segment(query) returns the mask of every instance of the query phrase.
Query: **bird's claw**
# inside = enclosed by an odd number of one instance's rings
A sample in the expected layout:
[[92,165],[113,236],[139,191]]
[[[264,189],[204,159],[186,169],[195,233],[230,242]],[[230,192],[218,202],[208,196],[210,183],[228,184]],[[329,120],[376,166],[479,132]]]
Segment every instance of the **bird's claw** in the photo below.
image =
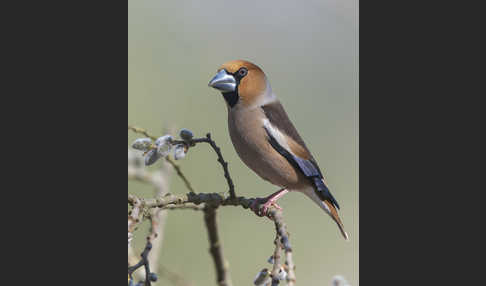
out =
[[257,198],[252,202],[252,203],[250,207],[254,213],[258,216],[263,217],[263,215],[260,210],[260,203],[261,199]]
[[277,204],[278,203],[273,203],[273,206],[279,210],[283,210],[284,209]]
[[[268,216],[268,211],[271,206],[273,206],[279,210],[283,210],[282,209],[274,200],[270,199],[267,200],[256,198],[251,205],[251,208],[255,214],[261,217],[266,216]],[[263,201],[265,201],[265,202],[260,208],[260,203]]]

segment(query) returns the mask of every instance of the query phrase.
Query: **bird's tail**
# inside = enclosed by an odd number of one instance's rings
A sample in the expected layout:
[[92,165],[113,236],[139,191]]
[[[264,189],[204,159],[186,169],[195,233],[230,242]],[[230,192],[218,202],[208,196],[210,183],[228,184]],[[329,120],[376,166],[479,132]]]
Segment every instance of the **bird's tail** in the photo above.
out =
[[315,189],[313,188],[308,188],[303,191],[304,195],[305,194],[310,198],[334,220],[339,228],[342,235],[345,239],[345,240],[349,240],[349,239],[348,235],[344,229],[343,223],[342,222],[339,216],[336,208],[333,203],[330,199],[326,199],[322,200],[316,193]]
[[341,232],[341,233],[345,239],[345,240],[349,240],[348,234],[346,232],[339,216],[336,209],[333,204],[329,201],[328,200],[324,200],[323,203],[328,207],[329,211],[328,213],[338,226]]

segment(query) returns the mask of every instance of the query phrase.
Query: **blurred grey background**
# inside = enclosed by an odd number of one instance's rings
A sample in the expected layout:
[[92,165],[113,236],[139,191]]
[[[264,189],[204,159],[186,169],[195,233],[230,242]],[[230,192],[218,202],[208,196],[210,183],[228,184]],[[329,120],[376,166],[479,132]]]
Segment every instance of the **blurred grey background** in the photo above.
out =
[[[164,127],[189,128],[200,138],[209,131],[222,150],[235,183],[237,194],[248,196],[266,196],[278,189],[259,178],[242,163],[235,152],[228,135],[225,103],[219,93],[206,85],[221,63],[234,59],[247,59],[259,65],[269,77],[272,87],[320,165],[332,192],[341,206],[341,217],[350,236],[350,242],[343,241],[336,226],[326,214],[302,194],[290,193],[280,200],[291,237],[296,267],[297,285],[330,285],[333,275],[342,275],[353,285],[358,285],[358,7],[357,0],[285,1],[156,1],[128,0],[128,123],[145,128],[155,135],[161,135]],[[271,265],[266,262],[273,250],[274,228],[271,220],[260,218],[242,208],[224,207],[219,210],[220,235],[234,285],[250,285],[258,271]],[[196,285],[216,285],[213,263],[208,252],[208,242],[202,213],[188,210],[170,212],[161,257],[161,264],[171,270],[179,273]],[[228,189],[215,155],[208,146],[202,145],[191,150],[186,158],[178,162],[196,190],[202,192],[220,192]],[[151,195],[151,188],[135,182],[128,182],[128,191],[145,197]],[[183,193],[188,192],[179,178],[173,175],[170,192]],[[142,228],[135,233],[137,249],[142,250],[146,229]],[[128,145],[139,136],[129,132]],[[157,286],[170,284],[161,276]]]

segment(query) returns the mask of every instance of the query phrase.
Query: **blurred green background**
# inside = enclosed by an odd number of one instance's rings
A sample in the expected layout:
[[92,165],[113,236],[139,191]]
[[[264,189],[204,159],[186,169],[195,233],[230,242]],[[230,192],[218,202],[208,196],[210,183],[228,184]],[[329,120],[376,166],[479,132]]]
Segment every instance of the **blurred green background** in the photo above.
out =
[[[272,87],[320,165],[332,192],[341,206],[341,217],[350,236],[349,243],[343,240],[336,226],[326,214],[301,193],[290,193],[280,200],[291,237],[298,285],[330,285],[333,275],[342,275],[353,285],[358,285],[358,15],[357,0],[289,1],[183,1],[163,0],[154,1],[128,0],[128,123],[145,128],[157,136],[162,135],[163,127],[189,128],[200,138],[209,131],[222,150],[235,183],[237,194],[248,196],[266,196],[278,189],[259,178],[244,165],[235,152],[228,135],[226,106],[218,91],[208,88],[207,83],[221,64],[231,59],[247,59],[259,65],[269,77]],[[258,271],[271,265],[266,262],[273,250],[274,228],[271,220],[260,218],[242,208],[224,207],[219,210],[220,235],[234,285],[250,285]],[[196,285],[215,285],[215,274],[212,260],[208,252],[208,243],[202,212],[188,211],[170,211],[161,256],[161,263],[170,270],[177,272]],[[228,189],[215,155],[206,144],[191,150],[186,158],[178,162],[196,190],[202,192],[220,192]],[[151,187],[128,181],[128,191],[145,197],[152,194]],[[171,193],[188,192],[178,176],[172,176]],[[135,246],[138,252],[142,250],[146,229],[145,225],[136,232]],[[128,132],[128,144],[140,136]],[[170,284],[161,276],[158,285]]]

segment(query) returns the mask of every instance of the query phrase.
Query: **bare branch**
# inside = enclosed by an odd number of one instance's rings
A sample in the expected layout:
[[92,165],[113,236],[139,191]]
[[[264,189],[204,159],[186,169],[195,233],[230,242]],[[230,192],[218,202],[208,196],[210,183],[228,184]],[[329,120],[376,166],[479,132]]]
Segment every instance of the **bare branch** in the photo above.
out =
[[[273,220],[275,225],[277,237],[276,238],[276,252],[277,248],[285,250],[286,261],[286,265],[283,267],[286,271],[288,275],[286,279],[289,286],[294,286],[296,281],[295,268],[292,255],[292,250],[289,239],[286,225],[283,220],[283,215],[281,211],[270,210],[270,216]],[[272,272],[273,276],[277,274]],[[272,280],[272,284],[274,283]]]
[[[128,195],[128,203],[133,206],[137,200],[140,200],[144,208],[164,207],[168,205],[182,205],[188,203],[192,203],[197,205],[204,203],[211,206],[216,207],[223,205],[241,206],[246,209],[249,208],[255,199],[256,198],[235,197],[237,198],[233,199],[226,197],[224,193],[191,193],[176,195],[169,193],[161,197],[157,198],[140,199],[135,196],[131,194]],[[269,215],[272,215],[272,211],[278,211],[275,207],[271,206],[269,211]]]
[[128,245],[129,247],[133,236],[133,232],[136,228],[139,222],[140,224],[143,209],[142,208],[142,201],[137,198],[134,198],[132,202],[133,207],[130,212],[128,216]]
[[145,129],[134,126],[132,126],[128,125],[128,130],[130,130],[134,132],[135,133],[141,134],[147,137],[153,139],[151,140],[155,140],[157,139],[156,137],[149,134]]
[[217,277],[217,281],[219,286],[233,286],[229,275],[228,268],[228,264],[225,260],[223,256],[222,247],[219,237],[217,223],[216,212],[216,208],[210,206],[206,206],[204,210],[205,215],[204,216],[205,221],[208,233],[208,236],[210,244],[210,252],[212,256],[215,265]]
[[[132,246],[134,245],[130,245],[128,249],[128,265],[136,265],[139,261],[140,260],[138,256],[139,255],[136,255],[134,250]],[[140,269],[140,270],[133,273],[132,272],[132,277],[133,281],[143,281],[145,276],[145,273],[143,269]]]
[[[128,204],[132,206],[129,216],[129,242],[131,234],[146,213],[150,213],[151,231],[147,238],[147,245],[153,246],[155,241],[161,244],[162,239],[156,239],[163,228],[160,224],[160,214],[172,209],[182,209],[203,210],[210,244],[210,251],[216,270],[217,282],[219,286],[232,286],[227,263],[224,258],[221,243],[218,232],[217,219],[217,208],[221,206],[240,206],[246,209],[251,208],[256,199],[252,198],[239,197],[235,195],[234,185],[228,170],[228,164],[224,159],[220,149],[212,139],[209,132],[205,138],[192,139],[192,135],[188,136],[181,135],[185,140],[174,140],[170,143],[176,145],[181,144],[185,145],[185,151],[199,143],[208,143],[214,150],[223,169],[225,178],[230,191],[223,193],[195,193],[187,180],[178,167],[167,156],[167,162],[172,165],[178,174],[186,183],[191,192],[184,194],[174,195],[160,190],[155,194],[155,198],[139,198],[131,194],[128,195]],[[272,205],[265,215],[274,222],[276,234],[275,242],[275,249],[273,255],[273,267],[271,273],[267,270],[258,274],[264,282],[266,275],[273,285],[278,285],[282,279],[286,279],[288,285],[294,286],[296,281],[295,274],[295,267],[292,257],[292,250],[286,225],[283,220],[282,212]],[[154,177],[152,173],[137,168],[131,169],[129,164],[129,178],[157,185],[161,183],[160,178]],[[177,274],[172,273],[165,276],[176,285],[187,285],[181,277],[177,278]],[[128,129],[156,140],[156,138],[143,129],[129,126]],[[149,275],[156,275],[146,271],[146,283],[150,283]],[[285,250],[285,263],[283,266],[281,254]],[[162,273],[169,273],[160,265],[155,269],[161,269]],[[142,254],[142,260],[145,256],[149,253],[145,251]],[[141,261],[133,267],[143,265]],[[154,263],[149,265],[157,265],[157,258]],[[147,261],[146,269],[149,270]],[[154,251],[157,255],[160,251]]]
[[[160,254],[164,237],[164,231],[167,218],[167,211],[159,208],[160,209],[151,209],[150,215],[151,221],[151,227],[150,231],[153,238],[151,239],[152,245],[152,252],[153,254],[149,256],[149,263],[154,269],[158,269],[159,254]],[[171,173],[171,169],[166,162],[164,163],[161,169],[154,173],[158,174],[158,179],[154,181],[154,197],[159,197],[165,195],[169,190],[170,177]]]
[[[197,205],[204,203],[208,206],[215,207],[230,205],[235,206],[241,206],[246,209],[250,208],[250,207],[255,200],[255,198],[246,198],[241,196],[234,199],[227,197],[222,193],[198,193],[200,194],[191,193],[176,195],[168,193],[161,197],[157,198],[141,199],[131,194],[128,195],[128,203],[134,207],[138,201],[142,206],[144,208],[163,208],[170,205],[183,205],[190,203]],[[284,249],[291,250],[288,234],[286,229],[286,225],[283,220],[282,212],[273,206],[270,206],[267,213],[268,218],[274,221],[276,229]]]
[[178,176],[182,179],[186,186],[189,191],[194,192],[194,190],[190,183],[183,173],[182,172],[179,165],[178,165],[168,156],[164,159],[168,162],[169,162],[176,172]]
[[211,146],[217,155],[218,157],[218,161],[222,166],[224,173],[225,178],[229,187],[229,192],[232,199],[236,198],[233,182],[229,173],[228,166],[228,164],[224,159],[221,152],[220,148],[216,145],[215,141],[211,139],[211,134],[207,132],[206,138],[199,138],[193,139],[186,141],[174,141],[174,144],[182,144],[186,145],[187,148],[194,146],[198,143],[203,143],[201,142],[207,143]]
[[204,210],[205,206],[204,204],[198,205],[196,205],[192,203],[185,203],[187,204],[177,205],[167,205],[161,209],[168,210],[177,210],[190,209],[198,211],[200,211]]
[[289,239],[286,225],[283,220],[283,214],[280,210],[273,207],[269,209],[267,216],[274,221],[275,226],[277,235],[280,237],[280,243],[281,241],[283,247],[286,251],[290,251],[292,250]]
[[294,265],[292,254],[292,250],[285,250],[286,260],[286,265],[287,269],[286,269],[288,274],[287,279],[287,286],[294,286],[296,282],[295,267],[295,263]]
[[[220,247],[217,232],[217,226],[215,220],[215,208],[228,205],[241,206],[246,209],[250,207],[255,199],[253,198],[238,197],[231,199],[220,193],[201,193],[199,194],[190,193],[181,195],[167,194],[162,197],[153,199],[140,199],[132,195],[128,195],[128,204],[135,205],[138,201],[145,208],[164,208],[170,206],[185,206],[189,203],[193,204],[197,206],[203,203],[206,205],[205,209],[205,216],[210,242],[212,247],[211,250],[217,271],[218,285],[231,285],[223,283],[231,283],[227,277],[224,259],[221,252],[216,248],[212,249],[214,245]],[[286,225],[283,220],[283,216],[281,211],[271,205],[267,213],[268,218],[274,221],[276,233],[276,250],[274,254],[274,268],[272,272],[272,277],[275,278],[278,273],[284,269],[288,272],[287,282],[291,285],[295,285],[295,275],[294,271],[295,267],[292,258],[292,249],[290,244]],[[287,267],[281,266],[279,250],[285,250]],[[275,286],[279,279],[272,279]]]
[[[169,180],[172,170],[168,165],[168,163],[164,163],[160,170],[150,172],[145,169],[141,161],[137,162],[137,157],[129,150],[128,178],[151,184],[154,186],[154,197],[160,197],[169,191]],[[165,224],[167,217],[167,213],[166,209],[156,208],[151,209],[149,218],[151,223],[150,227],[150,231],[147,239],[152,245],[151,255],[148,255],[148,264],[154,269],[159,269],[160,267],[158,261],[160,256],[159,255],[163,241]],[[141,268],[140,270],[135,272],[136,276],[134,280],[145,281],[147,273],[145,272],[145,268]],[[132,247],[129,247],[129,265],[135,265],[138,263],[138,259],[134,255]],[[167,273],[171,277],[166,277],[169,281],[178,275],[167,270],[160,275]],[[181,285],[190,285],[182,279],[178,279],[183,282]]]
[[157,279],[155,275],[155,274],[150,272],[150,268],[148,260],[148,255],[151,249],[152,249],[152,245],[149,239],[147,239],[146,247],[145,248],[141,255],[141,259],[137,264],[128,267],[128,272],[129,278],[133,279],[132,276],[134,271],[143,266],[144,266],[145,270],[145,286],[151,286],[151,281],[156,281]]
[[275,249],[273,255],[273,267],[271,273],[272,281],[271,286],[275,286],[279,284],[280,280],[278,277],[278,275],[281,270],[282,269],[280,260],[281,260],[280,252],[282,249],[279,235],[277,233],[275,240],[274,239]]

